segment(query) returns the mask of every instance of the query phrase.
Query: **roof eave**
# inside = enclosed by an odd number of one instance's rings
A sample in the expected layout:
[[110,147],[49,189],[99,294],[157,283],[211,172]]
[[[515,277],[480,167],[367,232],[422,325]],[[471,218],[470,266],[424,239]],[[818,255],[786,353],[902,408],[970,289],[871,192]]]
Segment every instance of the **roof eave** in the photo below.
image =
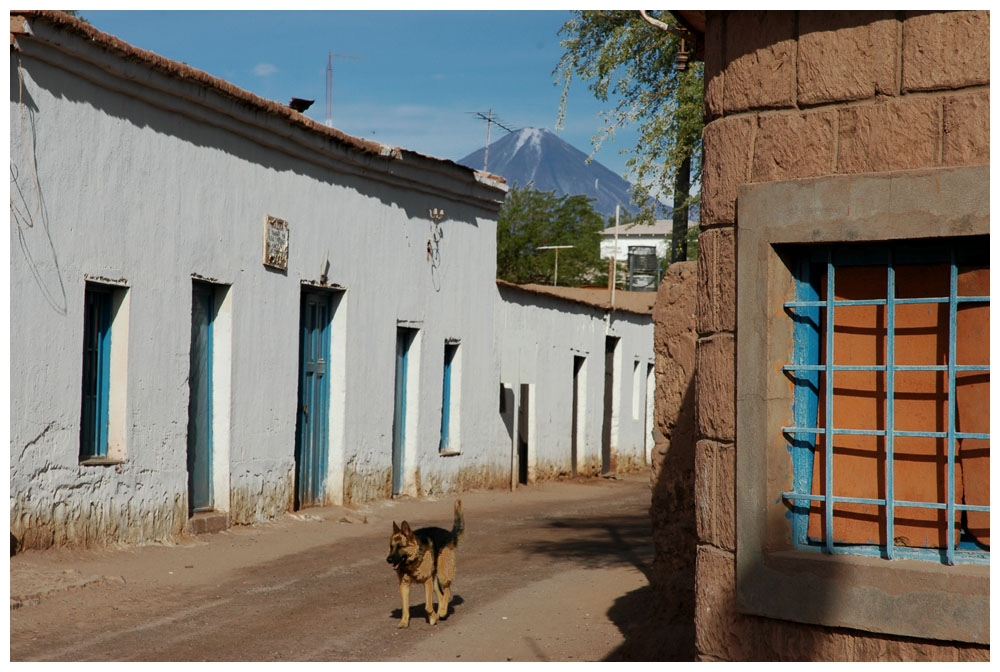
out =
[[424,162],[440,171],[465,174],[467,179],[478,185],[504,193],[508,190],[504,178],[467,167],[450,160],[438,158],[378,142],[349,135],[339,130],[322,124],[283,104],[260,97],[229,82],[186,64],[169,59],[154,52],[136,47],[114,36],[98,30],[88,23],[61,11],[49,10],[10,10],[10,36],[12,49],[19,50],[17,39],[22,36],[31,39],[37,37],[31,27],[32,20],[42,21],[56,28],[73,34],[124,59],[142,62],[149,67],[170,77],[195,83],[213,90],[219,94],[239,101],[265,113],[333,141],[349,151],[394,160],[409,159]]

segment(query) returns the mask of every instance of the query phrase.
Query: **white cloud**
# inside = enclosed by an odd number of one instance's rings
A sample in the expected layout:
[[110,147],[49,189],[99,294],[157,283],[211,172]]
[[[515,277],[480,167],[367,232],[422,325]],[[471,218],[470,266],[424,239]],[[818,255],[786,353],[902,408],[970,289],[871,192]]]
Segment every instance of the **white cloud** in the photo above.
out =
[[272,64],[266,63],[261,63],[254,67],[252,71],[254,75],[258,76],[263,77],[276,73],[278,71],[277,67]]

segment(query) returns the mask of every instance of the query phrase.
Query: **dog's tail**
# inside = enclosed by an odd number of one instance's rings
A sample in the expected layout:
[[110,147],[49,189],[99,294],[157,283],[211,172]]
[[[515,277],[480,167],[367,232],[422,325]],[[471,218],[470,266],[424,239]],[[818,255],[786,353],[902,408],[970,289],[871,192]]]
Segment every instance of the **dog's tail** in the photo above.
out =
[[455,504],[454,525],[453,523],[452,535],[456,547],[460,543],[464,535],[465,527],[464,517],[462,511],[461,500],[456,500]]

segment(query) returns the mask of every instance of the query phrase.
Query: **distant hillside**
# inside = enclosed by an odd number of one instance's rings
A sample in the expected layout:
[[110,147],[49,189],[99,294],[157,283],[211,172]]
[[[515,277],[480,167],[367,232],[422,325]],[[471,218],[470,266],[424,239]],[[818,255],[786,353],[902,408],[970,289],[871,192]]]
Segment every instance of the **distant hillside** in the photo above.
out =
[[[631,202],[630,183],[598,162],[586,162],[588,155],[572,146],[547,129],[525,128],[508,134],[490,145],[487,170],[523,187],[533,182],[534,188],[541,191],[554,191],[560,195],[584,195],[596,200],[595,209],[603,214],[614,216],[616,203],[634,213],[639,209]],[[481,148],[458,161],[462,165],[477,169],[483,169],[485,148]],[[670,208],[661,204],[657,217],[669,216]]]

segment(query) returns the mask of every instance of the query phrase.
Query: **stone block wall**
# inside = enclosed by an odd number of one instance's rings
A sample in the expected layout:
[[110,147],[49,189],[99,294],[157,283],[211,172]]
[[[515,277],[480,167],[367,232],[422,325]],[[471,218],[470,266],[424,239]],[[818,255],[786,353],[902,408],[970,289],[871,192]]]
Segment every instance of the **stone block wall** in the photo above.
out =
[[[989,13],[984,11],[927,12],[747,11],[706,13],[704,159],[696,309],[694,494],[697,543],[694,617],[696,657],[703,660],[989,660],[989,648],[919,640],[744,616],[735,609],[735,517],[736,513],[735,344],[740,329],[735,316],[737,189],[743,183],[777,181],[832,175],[989,163]],[[657,348],[660,344],[662,313],[657,318]]]

